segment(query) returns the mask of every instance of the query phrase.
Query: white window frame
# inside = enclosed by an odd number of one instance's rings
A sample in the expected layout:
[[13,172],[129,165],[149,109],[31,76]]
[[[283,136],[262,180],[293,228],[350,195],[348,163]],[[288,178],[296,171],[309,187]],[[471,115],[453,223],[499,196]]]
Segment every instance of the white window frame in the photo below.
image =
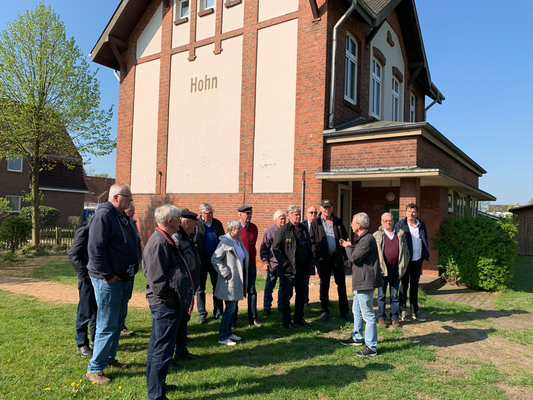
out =
[[201,0],[201,6],[202,4],[201,10],[206,10],[210,8],[214,8],[215,6],[215,0]]
[[470,214],[472,217],[476,217],[478,212],[478,200],[474,198],[470,198]]
[[391,98],[392,102],[391,107],[392,113],[391,117],[391,121],[396,121],[396,122],[400,121],[400,92],[401,88],[400,83],[397,78],[393,76],[391,82],[392,83],[391,90]]
[[458,217],[462,217],[465,216],[466,202],[466,195],[459,193],[457,195],[457,215]]
[[[7,171],[14,172],[23,172],[23,159],[19,157],[15,157],[9,156],[7,162]],[[16,162],[19,163],[20,163],[20,167],[18,169],[17,166],[12,164]],[[11,167],[10,165],[11,163]]]
[[[8,206],[12,208],[7,212],[16,213],[20,212],[21,206],[21,196],[6,195],[5,198],[8,202],[9,203]],[[13,207],[12,203],[16,203],[18,205],[15,207]]]
[[413,93],[411,93],[410,96],[410,122],[415,122],[416,118],[416,111],[415,113],[416,107],[416,99]]
[[454,194],[453,190],[449,189],[448,198],[448,212],[453,213],[454,209]]
[[351,103],[355,105],[357,97],[357,56],[358,46],[357,42],[351,35],[347,33],[346,37],[345,56],[345,71],[344,94],[344,99]]
[[[178,5],[177,10],[178,14],[177,19],[181,19],[189,16],[190,8],[190,0],[178,0]],[[183,7],[185,3],[187,4],[186,13],[183,12]]]
[[373,58],[372,63],[372,67],[371,72],[372,76],[371,81],[371,115],[378,119],[381,119],[382,106],[381,102],[382,96],[382,84],[383,68],[381,64],[376,60],[378,59]]

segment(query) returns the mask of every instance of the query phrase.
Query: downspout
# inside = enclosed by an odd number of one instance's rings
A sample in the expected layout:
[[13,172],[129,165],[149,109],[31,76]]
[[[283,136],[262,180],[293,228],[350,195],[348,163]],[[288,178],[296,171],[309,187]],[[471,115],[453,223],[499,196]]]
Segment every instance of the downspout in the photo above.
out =
[[340,19],[336,24],[333,29],[332,55],[331,66],[330,96],[329,119],[328,125],[331,129],[333,126],[334,107],[335,77],[335,69],[336,65],[335,58],[337,43],[337,30],[344,22],[349,16],[355,8],[358,0],[352,0],[352,4],[346,12]]

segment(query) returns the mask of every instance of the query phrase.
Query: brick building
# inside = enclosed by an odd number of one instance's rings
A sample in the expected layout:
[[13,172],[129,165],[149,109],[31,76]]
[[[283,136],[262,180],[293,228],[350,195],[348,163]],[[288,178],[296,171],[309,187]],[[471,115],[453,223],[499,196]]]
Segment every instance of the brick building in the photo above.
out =
[[[236,216],[237,206],[251,204],[261,234],[271,224],[274,211],[292,204],[318,205],[322,198],[330,199],[347,228],[354,213],[364,211],[371,215],[371,230],[377,229],[381,213],[390,210],[397,215],[411,201],[421,206],[421,216],[432,236],[446,216],[477,212],[477,201],[495,199],[478,188],[478,179],[485,171],[426,121],[426,109],[445,99],[430,78],[414,0],[122,0],[91,53],[93,61],[120,72],[117,167],[116,181],[131,184],[145,241],[154,227],[153,209],[166,201],[195,210],[201,202],[213,203],[216,217],[224,222]],[[425,272],[436,274],[430,263]]]

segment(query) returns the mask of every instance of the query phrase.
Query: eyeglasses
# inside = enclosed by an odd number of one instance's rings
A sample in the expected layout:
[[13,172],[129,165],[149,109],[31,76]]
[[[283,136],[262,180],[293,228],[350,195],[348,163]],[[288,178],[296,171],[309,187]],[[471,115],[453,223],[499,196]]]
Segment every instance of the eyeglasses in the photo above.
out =
[[211,212],[202,212],[202,214],[207,215],[212,215],[213,214],[212,210]]
[[310,214],[317,214],[317,211],[310,211],[312,212],[307,212]]
[[119,196],[125,197],[130,199],[133,200],[133,196],[131,195],[116,194]]
[[382,220],[382,222],[387,223],[393,223],[393,220]]

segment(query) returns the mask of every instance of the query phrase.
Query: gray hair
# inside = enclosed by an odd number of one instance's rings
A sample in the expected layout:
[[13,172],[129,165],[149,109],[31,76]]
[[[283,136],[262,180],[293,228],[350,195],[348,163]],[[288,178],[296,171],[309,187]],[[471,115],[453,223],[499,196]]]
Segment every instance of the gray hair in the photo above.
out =
[[112,185],[109,190],[109,199],[112,199],[115,195],[119,195],[121,191],[124,187],[131,191],[130,187],[129,186],[125,184],[116,183]]
[[357,213],[359,214],[355,214],[353,218],[355,223],[360,224],[362,230],[363,229],[367,229],[369,226],[369,218],[367,214],[365,213]]
[[386,212],[382,214],[381,219],[382,219],[386,216],[390,216],[393,220],[394,218],[394,217],[391,213],[387,212]]
[[275,221],[277,221],[278,218],[284,215],[286,215],[284,211],[282,209],[278,209],[274,214],[273,219]]
[[301,214],[301,207],[297,205],[290,205],[287,209],[287,216],[288,216],[296,212],[300,212]]
[[168,218],[180,218],[180,210],[176,206],[167,203],[155,209],[155,220],[158,225],[162,225],[167,226]]
[[229,220],[226,226],[226,230],[228,233],[236,229],[241,226],[241,225],[240,221],[236,220]]
[[212,211],[214,211],[212,205],[208,203],[202,203],[199,208],[200,213],[201,213],[205,210],[208,209]]

